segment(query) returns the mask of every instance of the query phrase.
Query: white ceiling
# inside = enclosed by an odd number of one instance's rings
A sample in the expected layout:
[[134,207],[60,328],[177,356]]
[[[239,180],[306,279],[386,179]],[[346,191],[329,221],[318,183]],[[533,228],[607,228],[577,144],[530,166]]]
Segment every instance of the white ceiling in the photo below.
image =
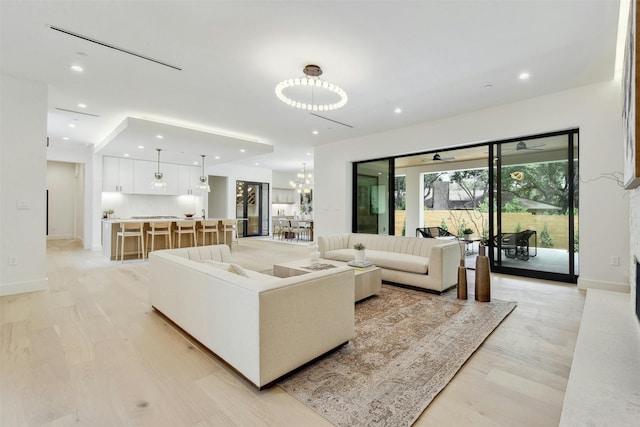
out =
[[[362,1],[122,1],[118,2],[0,1],[1,72],[47,83],[49,91],[48,134],[53,144],[98,144],[106,155],[126,150],[134,157],[156,158],[155,148],[163,148],[163,161],[191,163],[183,158],[216,155],[219,145],[253,143],[260,153],[228,153],[226,161],[284,171],[298,170],[305,161],[312,170],[314,146],[506,103],[608,79],[613,77],[619,8],[616,0]],[[287,106],[275,97],[274,86],[285,78],[300,77],[306,64],[318,64],[324,71],[322,78],[345,89],[350,100],[344,108],[321,115],[354,127],[347,127]],[[114,133],[128,117],[181,126],[223,135],[196,141],[193,131],[158,141],[152,125],[147,134],[119,140]],[[52,30],[52,25],[179,67],[181,71]],[[80,74],[69,69],[72,64],[81,64],[85,70]],[[517,76],[526,70],[532,77],[524,82]],[[96,117],[62,110],[82,111]]]

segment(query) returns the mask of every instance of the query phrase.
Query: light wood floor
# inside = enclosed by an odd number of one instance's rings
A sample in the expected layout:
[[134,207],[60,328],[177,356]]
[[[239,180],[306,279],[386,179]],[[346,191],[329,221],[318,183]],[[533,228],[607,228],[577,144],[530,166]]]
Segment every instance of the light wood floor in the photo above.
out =
[[[106,260],[101,253],[85,251],[74,241],[50,241],[48,245],[47,266],[50,290],[0,298],[0,426],[128,426],[331,426],[328,422],[277,387],[260,392],[178,333],[149,307],[147,295],[148,262],[144,261],[115,262]],[[416,426],[558,426],[560,414],[585,297],[574,286],[494,275],[492,279],[492,298],[518,301],[518,307],[486,341],[417,421]],[[251,239],[240,239],[240,251],[232,251],[240,264],[259,271],[268,269],[274,262],[304,257],[307,251],[304,247]],[[472,292],[473,275],[470,271],[469,281]]]

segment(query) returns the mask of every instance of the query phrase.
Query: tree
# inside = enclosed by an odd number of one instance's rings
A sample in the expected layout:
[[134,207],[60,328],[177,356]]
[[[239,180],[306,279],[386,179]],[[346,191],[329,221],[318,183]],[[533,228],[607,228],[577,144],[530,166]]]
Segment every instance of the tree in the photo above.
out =
[[450,176],[450,180],[458,186],[467,196],[471,203],[468,207],[472,209],[478,208],[480,204],[488,195],[489,187],[488,173],[487,169],[473,169],[453,172]]
[[566,161],[560,161],[513,166],[507,166],[502,168],[502,191],[513,196],[549,204],[560,208],[559,214],[568,214],[569,201],[567,197],[568,189],[568,181],[567,174],[568,170]]

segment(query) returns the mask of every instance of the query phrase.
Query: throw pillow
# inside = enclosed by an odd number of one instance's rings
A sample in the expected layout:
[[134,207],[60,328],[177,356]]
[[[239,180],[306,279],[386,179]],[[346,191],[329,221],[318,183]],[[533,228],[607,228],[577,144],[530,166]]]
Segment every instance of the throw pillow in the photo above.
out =
[[229,271],[245,277],[249,277],[249,275],[244,268],[239,265],[235,264],[231,263],[233,264],[229,264]]

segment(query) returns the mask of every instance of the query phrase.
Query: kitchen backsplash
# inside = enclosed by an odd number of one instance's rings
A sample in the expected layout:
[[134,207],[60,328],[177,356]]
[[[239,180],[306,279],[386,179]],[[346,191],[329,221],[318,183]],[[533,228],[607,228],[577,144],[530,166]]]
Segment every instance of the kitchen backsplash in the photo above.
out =
[[174,196],[150,195],[132,195],[117,193],[110,193],[102,192],[102,210],[112,209],[113,213],[110,217],[121,218],[129,218],[133,216],[182,216],[188,213],[194,213],[199,216],[203,207],[203,198],[199,196],[188,195]]

